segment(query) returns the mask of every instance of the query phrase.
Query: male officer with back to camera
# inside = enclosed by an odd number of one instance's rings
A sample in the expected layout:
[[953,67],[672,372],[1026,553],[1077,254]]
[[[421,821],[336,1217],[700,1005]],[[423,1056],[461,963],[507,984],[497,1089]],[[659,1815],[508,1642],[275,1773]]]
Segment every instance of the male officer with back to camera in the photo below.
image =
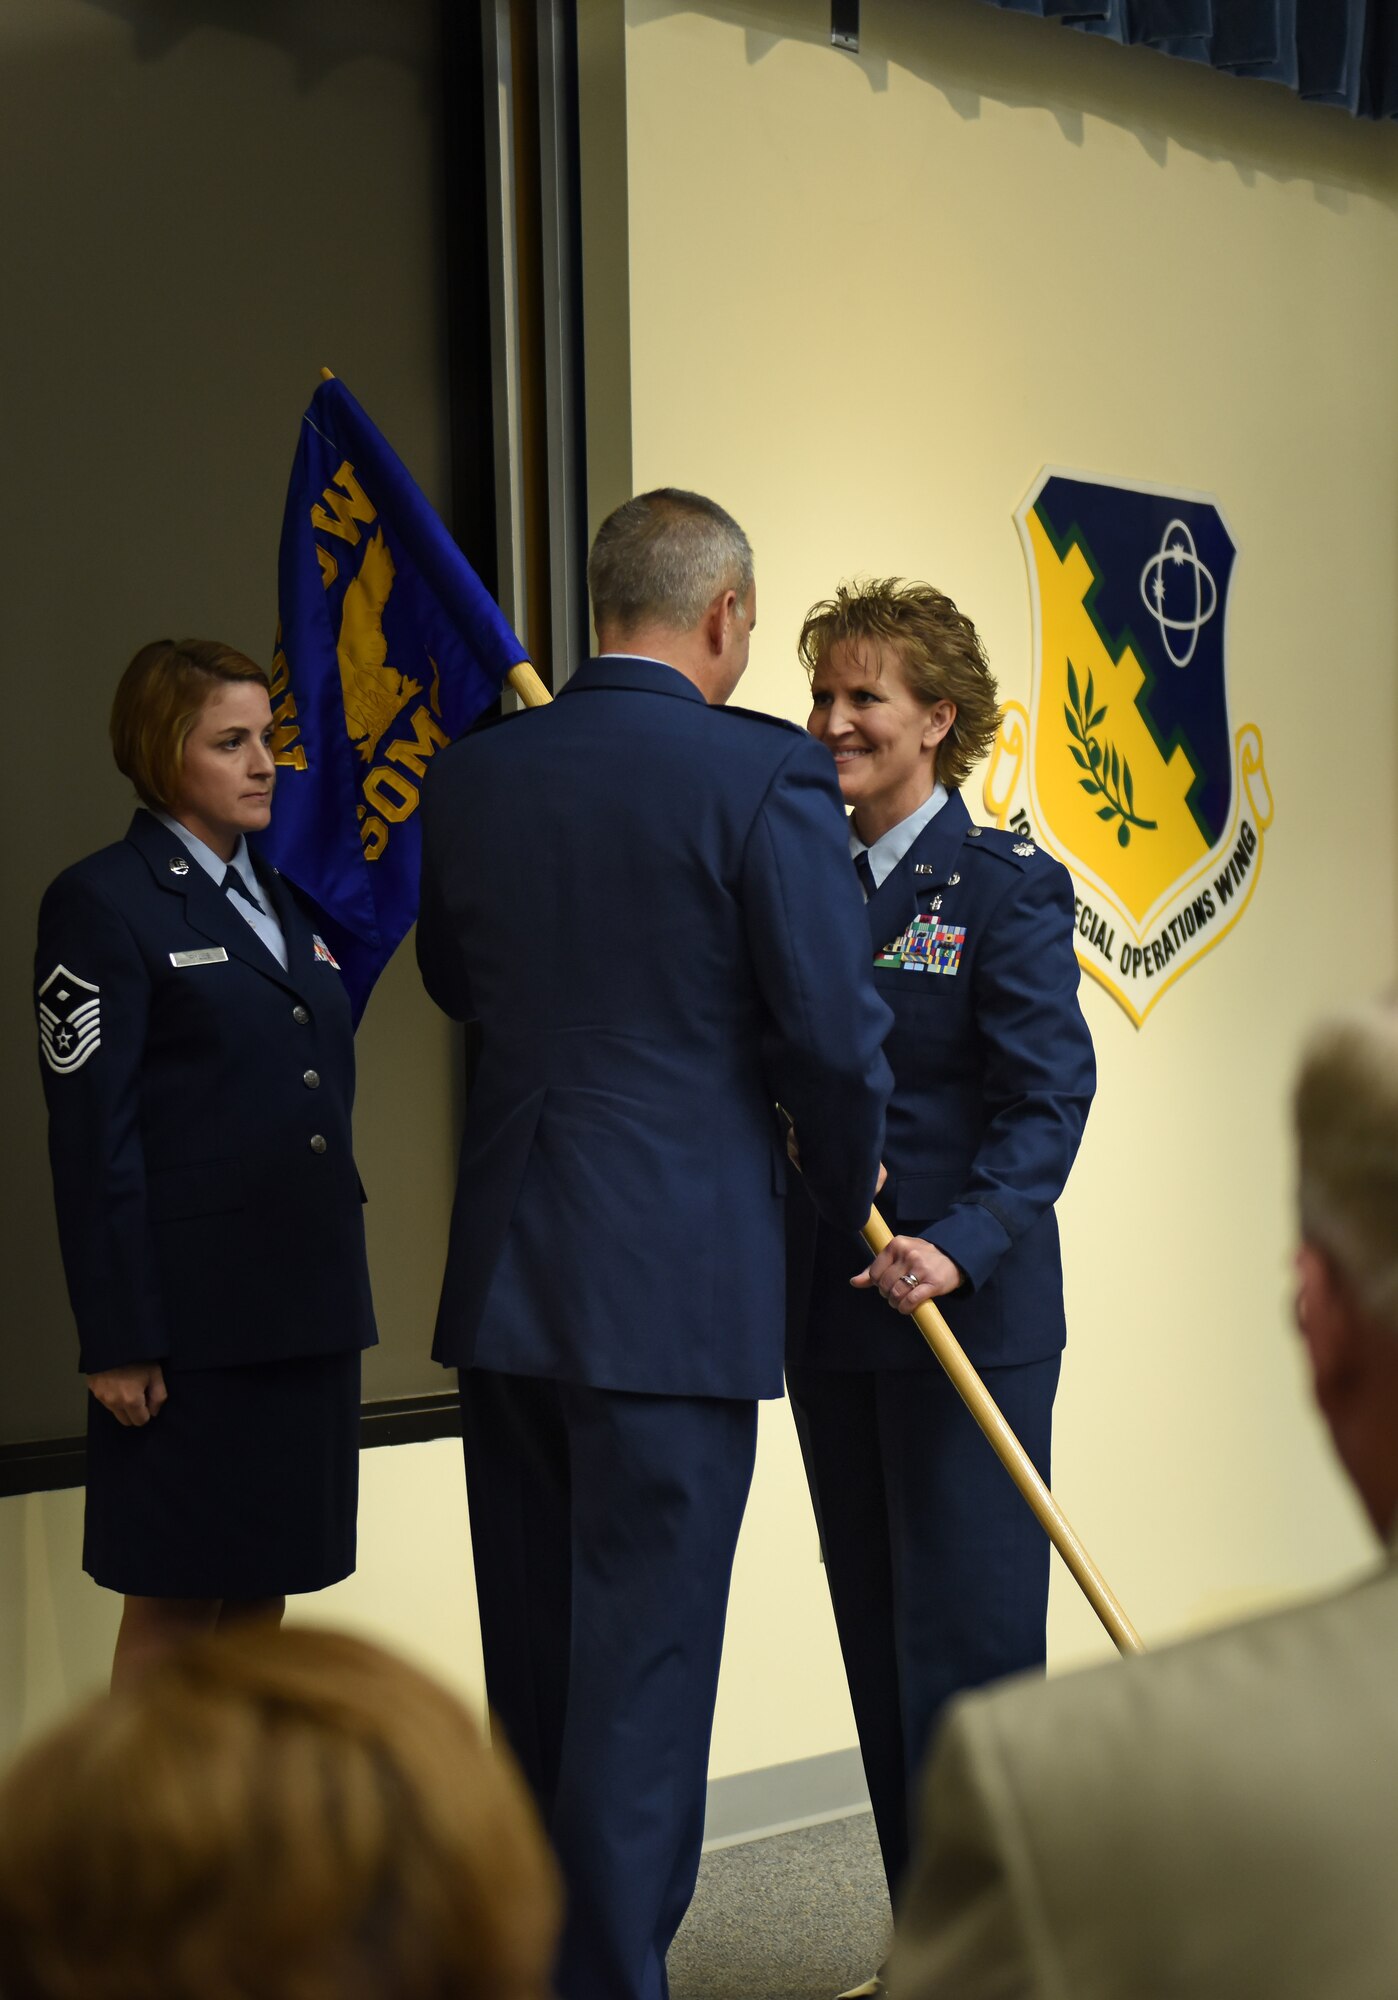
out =
[[774,1103],[796,1118],[810,1192],[833,1224],[857,1229],[876,1191],[889,1073],[880,1049],[890,1016],[872,988],[865,925],[829,755],[790,724],[723,706],[745,669],[755,612],[751,548],[733,519],[702,496],[668,489],[634,497],[603,522],[588,567],[601,656],[580,667],[554,703],[468,737],[441,756],[424,795],[424,865],[417,954],[428,991],[452,1017],[478,1022],[483,1050],[467,1116],[434,1355],[459,1367],[471,1526],[489,1698],[532,1787],[568,1880],[569,1912],[557,1984],[564,2000],[665,2000],[665,1955],[693,1892],[702,1837],[707,1760],[732,1559],[754,1460],[757,1399],[782,1393],[784,1155]]

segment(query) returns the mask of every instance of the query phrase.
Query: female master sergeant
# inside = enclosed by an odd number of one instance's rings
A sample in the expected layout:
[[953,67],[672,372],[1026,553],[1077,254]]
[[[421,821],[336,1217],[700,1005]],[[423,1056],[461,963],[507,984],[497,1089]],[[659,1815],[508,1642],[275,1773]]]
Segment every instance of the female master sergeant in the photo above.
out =
[[219,643],[157,641],[138,651],[119,684],[110,722],[115,760],[143,800],[123,840],[68,868],[47,890],[40,912],[36,975],[41,1057],[60,1245],[90,1391],[84,1568],[126,1598],[113,1671],[116,1680],[187,1633],[254,1615],[280,1616],[286,1593],[316,1590],[351,1573],[355,1560],[360,1350],[376,1340],[350,1122],[355,1070],[350,1009],[334,962],[284,880],[250,854],[246,836],[269,824],[275,773],[267,676],[247,657]]

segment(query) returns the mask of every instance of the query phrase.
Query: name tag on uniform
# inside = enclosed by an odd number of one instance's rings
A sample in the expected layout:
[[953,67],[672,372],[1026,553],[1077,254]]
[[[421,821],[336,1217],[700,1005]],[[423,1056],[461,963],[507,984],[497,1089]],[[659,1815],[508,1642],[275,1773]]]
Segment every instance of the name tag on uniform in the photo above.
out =
[[169,957],[172,967],[181,968],[228,962],[228,951],[222,947],[213,947],[186,951],[170,952]]

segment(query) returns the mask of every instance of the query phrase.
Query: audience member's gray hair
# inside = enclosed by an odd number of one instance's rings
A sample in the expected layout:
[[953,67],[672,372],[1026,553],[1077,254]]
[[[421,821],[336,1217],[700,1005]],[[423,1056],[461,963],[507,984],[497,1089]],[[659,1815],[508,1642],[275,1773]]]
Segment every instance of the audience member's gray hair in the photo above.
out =
[[731,588],[744,603],[754,583],[752,550],[742,529],[719,505],[700,495],[677,489],[660,489],[636,496],[613,511],[600,527],[588,562],[588,578],[596,627],[624,634],[650,624],[683,633],[696,627],[715,597]]
[[1362,1304],[1398,1337],[1398,1005],[1378,1001],[1325,1022],[1312,1035],[1305,1051],[1295,1094],[1295,1117],[1298,1143],[1300,1224],[1303,1238],[1329,1255]]

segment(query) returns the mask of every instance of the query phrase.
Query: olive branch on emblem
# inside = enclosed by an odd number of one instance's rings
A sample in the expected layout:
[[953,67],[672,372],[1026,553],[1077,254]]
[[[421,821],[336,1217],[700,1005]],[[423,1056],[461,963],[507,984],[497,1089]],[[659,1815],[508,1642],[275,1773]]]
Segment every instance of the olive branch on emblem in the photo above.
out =
[[1072,740],[1067,748],[1085,775],[1077,781],[1088,795],[1100,795],[1106,802],[1096,810],[1100,821],[1118,820],[1117,840],[1123,848],[1129,845],[1132,827],[1155,831],[1157,822],[1139,817],[1134,809],[1134,784],[1128,761],[1114,745],[1094,734],[1107,715],[1107,705],[1095,706],[1094,677],[1089,669],[1085,697],[1080,691],[1078,679],[1071,660],[1066,667],[1071,706],[1065,703],[1064,712]]

